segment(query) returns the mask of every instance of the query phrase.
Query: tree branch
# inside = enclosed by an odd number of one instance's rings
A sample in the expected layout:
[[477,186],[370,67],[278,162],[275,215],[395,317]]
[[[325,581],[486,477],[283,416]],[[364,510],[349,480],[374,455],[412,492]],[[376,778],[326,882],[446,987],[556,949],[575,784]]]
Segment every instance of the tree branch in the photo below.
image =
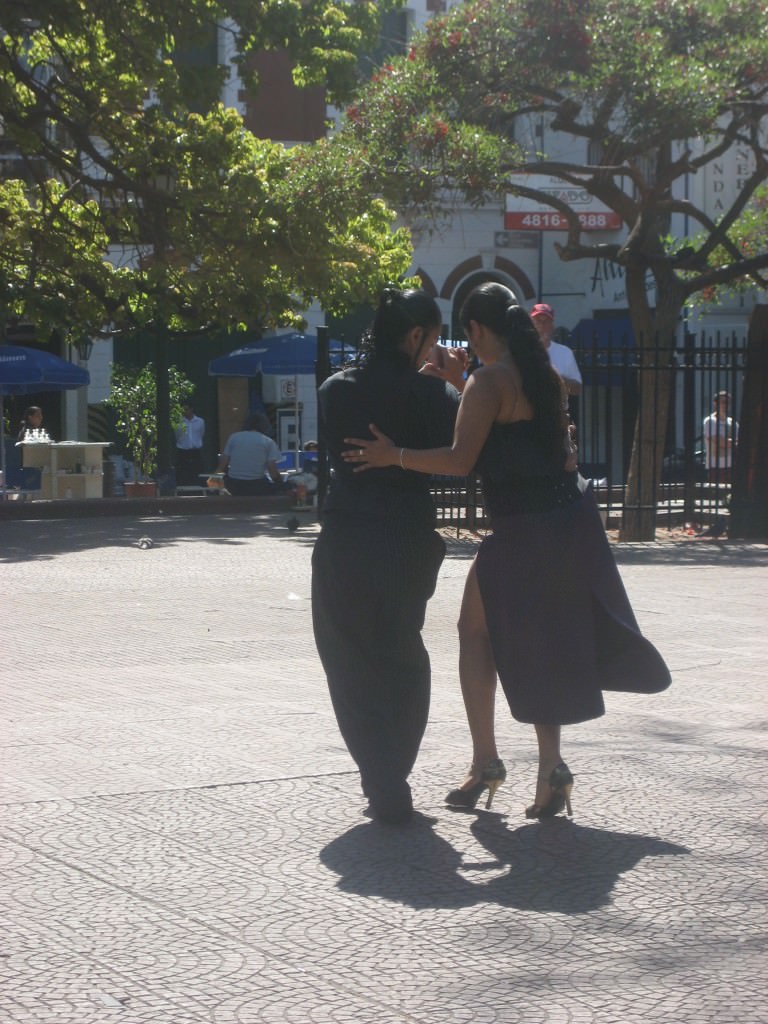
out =
[[599,243],[588,245],[580,243],[573,245],[569,242],[564,245],[555,241],[554,247],[559,256],[565,263],[583,258],[595,258],[606,259],[618,263],[622,262],[619,257],[621,247],[613,243]]
[[732,283],[744,277],[752,277],[760,287],[768,287],[768,275],[764,276],[758,272],[764,269],[768,269],[768,252],[751,258],[742,260],[739,264],[730,264],[699,275],[695,278],[681,282],[686,297],[709,287]]

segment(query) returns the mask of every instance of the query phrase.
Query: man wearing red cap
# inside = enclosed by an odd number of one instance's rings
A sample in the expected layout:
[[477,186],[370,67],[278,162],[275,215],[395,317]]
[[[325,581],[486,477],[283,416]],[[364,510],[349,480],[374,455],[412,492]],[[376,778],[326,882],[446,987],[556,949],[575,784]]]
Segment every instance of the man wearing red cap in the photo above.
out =
[[579,395],[582,390],[582,378],[572,350],[567,346],[553,341],[554,328],[554,309],[546,303],[539,303],[533,306],[531,313],[532,319],[541,340],[547,350],[551,363],[561,376],[564,382],[569,395]]

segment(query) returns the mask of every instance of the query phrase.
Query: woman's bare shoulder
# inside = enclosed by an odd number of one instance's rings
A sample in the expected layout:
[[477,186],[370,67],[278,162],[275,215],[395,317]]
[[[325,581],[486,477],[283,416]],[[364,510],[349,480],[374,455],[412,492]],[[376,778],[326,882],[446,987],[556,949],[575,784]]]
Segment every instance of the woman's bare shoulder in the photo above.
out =
[[480,364],[472,373],[470,379],[476,379],[480,381],[493,381],[503,378],[508,368],[498,362],[486,364]]
[[502,392],[517,392],[520,387],[520,375],[516,367],[507,363],[495,362],[486,365],[482,364],[472,373],[472,378],[476,378],[477,384],[484,387],[496,389]]
[[496,362],[478,368],[474,375],[479,375],[478,384],[483,394],[488,395],[493,394],[498,404],[496,422],[503,423],[511,422],[521,419],[531,419],[532,409],[522,390],[520,374],[516,366],[506,362]]

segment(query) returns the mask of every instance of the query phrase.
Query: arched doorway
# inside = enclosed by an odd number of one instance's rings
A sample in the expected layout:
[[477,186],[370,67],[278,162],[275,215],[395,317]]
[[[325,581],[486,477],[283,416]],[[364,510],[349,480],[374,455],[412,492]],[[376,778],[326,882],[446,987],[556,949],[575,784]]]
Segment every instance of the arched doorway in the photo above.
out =
[[519,304],[525,307],[525,300],[519,293],[519,289],[515,287],[515,282],[506,275],[498,271],[488,271],[482,270],[471,274],[461,282],[454,293],[452,301],[450,330],[452,339],[460,339],[464,336],[460,321],[460,313],[463,305],[471,291],[479,285],[489,282],[500,283],[512,291]]

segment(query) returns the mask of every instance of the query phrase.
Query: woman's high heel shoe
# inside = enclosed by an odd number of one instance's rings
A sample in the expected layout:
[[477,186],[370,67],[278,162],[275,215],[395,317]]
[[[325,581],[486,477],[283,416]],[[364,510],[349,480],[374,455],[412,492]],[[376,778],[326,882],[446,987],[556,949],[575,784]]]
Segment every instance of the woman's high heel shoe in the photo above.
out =
[[473,809],[484,790],[489,790],[485,809],[490,809],[496,791],[506,778],[506,769],[503,762],[499,759],[492,759],[479,769],[472,765],[470,769],[470,776],[479,775],[479,780],[467,789],[459,788],[451,790],[445,798],[445,802],[450,806]]
[[526,809],[525,816],[529,819],[538,819],[554,817],[565,808],[568,816],[572,816],[572,809],[570,796],[573,785],[574,777],[565,763],[561,762],[551,773],[546,781],[552,791],[548,800],[541,804],[534,803]]

